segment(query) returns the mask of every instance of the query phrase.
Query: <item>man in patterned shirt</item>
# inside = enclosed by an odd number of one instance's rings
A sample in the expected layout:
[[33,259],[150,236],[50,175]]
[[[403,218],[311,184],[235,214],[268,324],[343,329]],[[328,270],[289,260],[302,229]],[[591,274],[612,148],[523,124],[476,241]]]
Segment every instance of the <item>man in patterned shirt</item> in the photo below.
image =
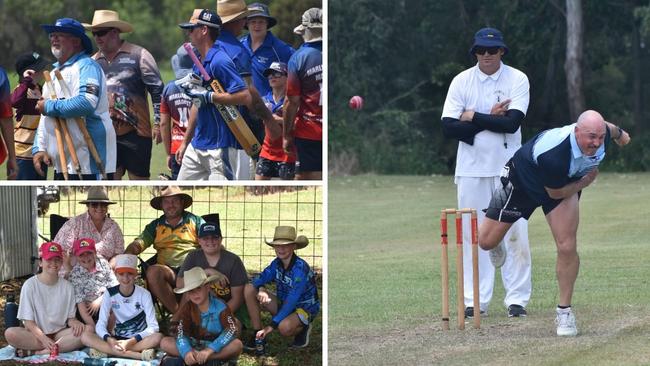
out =
[[[99,50],[93,57],[99,63],[106,74],[110,112],[117,136],[117,167],[115,179],[120,180],[127,171],[130,180],[147,180],[150,176],[150,165],[152,145],[152,136],[158,143],[162,142],[159,129],[160,117],[160,102],[164,84],[161,79],[160,72],[152,55],[143,47],[126,42],[120,38],[120,33],[130,32],[134,29],[130,24],[119,19],[118,13],[110,10],[97,10],[94,14],[92,24],[84,24],[84,28],[91,31]],[[146,93],[150,94],[153,105],[154,125],[152,130]]]
[[198,248],[198,229],[205,221],[200,217],[184,210],[192,205],[192,196],[182,192],[178,186],[170,186],[163,190],[160,196],[154,197],[150,202],[151,206],[157,210],[162,210],[164,215],[153,221],[145,227],[144,231],[126,248],[125,253],[138,255],[152,244],[157,253],[155,264],[149,266],[146,271],[146,279],[157,279],[154,281],[147,281],[147,287],[155,297],[159,299],[166,309],[172,313],[176,312],[178,305],[176,298],[172,291],[176,284],[176,275],[187,254],[192,250]]

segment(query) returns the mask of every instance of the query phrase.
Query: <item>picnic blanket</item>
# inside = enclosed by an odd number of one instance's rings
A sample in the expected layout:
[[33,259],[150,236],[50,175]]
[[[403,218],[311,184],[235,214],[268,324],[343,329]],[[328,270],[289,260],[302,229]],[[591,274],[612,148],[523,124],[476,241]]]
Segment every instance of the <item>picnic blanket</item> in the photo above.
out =
[[[23,358],[19,358],[15,357],[15,348],[11,346],[8,346],[0,349],[0,361],[12,359],[27,363],[35,363],[33,364],[44,363],[50,361],[49,355],[36,355]],[[56,357],[56,361],[64,363],[77,362],[83,363],[84,359],[89,357],[88,352],[78,351],[72,351],[74,352],[61,353]],[[117,361],[116,366],[160,366],[160,360],[144,361],[110,357],[103,360]]]

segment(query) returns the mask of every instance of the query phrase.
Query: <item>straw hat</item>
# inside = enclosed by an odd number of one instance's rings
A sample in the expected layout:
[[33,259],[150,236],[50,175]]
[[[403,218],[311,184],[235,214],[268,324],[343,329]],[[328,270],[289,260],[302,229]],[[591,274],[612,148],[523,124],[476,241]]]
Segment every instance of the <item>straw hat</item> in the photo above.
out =
[[174,289],[174,293],[180,294],[184,293],[204,285],[205,284],[221,279],[223,276],[219,274],[215,274],[210,276],[207,276],[203,268],[199,267],[194,267],[189,270],[185,271],[183,279],[184,281],[184,287]]
[[83,201],[79,201],[80,204],[98,203],[115,204],[116,202],[109,199],[107,191],[105,187],[97,186],[93,186],[88,189],[87,195],[87,199]]
[[170,186],[162,190],[161,195],[153,198],[150,202],[150,204],[153,208],[158,210],[162,210],[162,202],[163,198],[167,197],[178,196],[183,200],[183,208],[186,209],[191,206],[193,201],[191,196],[187,194],[182,192],[178,186]]
[[276,226],[274,236],[272,241],[268,241],[265,239],[266,244],[270,246],[281,245],[296,244],[296,249],[301,249],[307,246],[309,242],[307,237],[303,236],[304,235],[296,236],[296,229],[291,226]]
[[245,18],[252,13],[248,8],[244,0],[217,0],[217,13],[221,19],[223,24]]
[[127,22],[120,20],[117,12],[110,10],[96,10],[93,17],[92,24],[82,23],[85,29],[91,31],[100,28],[117,28],[121,33],[125,33],[132,32],[133,28],[131,24]]

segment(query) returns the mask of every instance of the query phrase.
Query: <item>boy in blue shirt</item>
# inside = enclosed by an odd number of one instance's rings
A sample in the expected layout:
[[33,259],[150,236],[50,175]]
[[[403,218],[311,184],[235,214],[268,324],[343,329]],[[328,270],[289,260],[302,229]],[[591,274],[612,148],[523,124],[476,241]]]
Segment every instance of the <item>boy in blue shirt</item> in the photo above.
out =
[[[320,308],[314,274],[307,262],[295,255],[294,250],[305,248],[308,244],[308,239],[303,235],[296,237],[296,228],[289,226],[276,226],[273,240],[265,242],[274,248],[277,257],[262,272],[253,282],[245,286],[245,298],[252,324],[256,331],[255,337],[263,349],[266,336],[276,329],[284,336],[294,336],[293,348],[302,348],[308,345],[312,323]],[[272,313],[272,324],[262,328],[260,313],[261,308]],[[276,286],[277,294],[270,293],[264,286],[273,282]]]

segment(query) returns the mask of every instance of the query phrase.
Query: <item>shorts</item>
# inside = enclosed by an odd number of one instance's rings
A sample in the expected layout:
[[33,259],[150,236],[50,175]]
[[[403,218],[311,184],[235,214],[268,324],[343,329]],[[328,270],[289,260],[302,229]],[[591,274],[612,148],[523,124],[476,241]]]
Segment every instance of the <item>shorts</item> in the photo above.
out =
[[124,135],[117,136],[117,157],[116,168],[123,168],[127,171],[139,177],[150,177],[150,165],[152,150],[152,141],[151,137],[142,137],[138,135],[136,131],[132,131]]
[[273,178],[273,177],[277,177],[283,180],[293,180],[295,176],[295,163],[291,162],[280,162],[271,160],[266,158],[260,157],[257,163],[256,171],[256,175]]
[[501,222],[510,223],[515,223],[520,217],[528,220],[537,207],[541,206],[545,215],[549,213],[561,203],[561,199],[549,199],[542,203],[532,200],[520,186],[516,178],[515,167],[511,159],[505,166],[501,176],[502,187],[500,187],[493,192],[488,208],[484,210],[488,218]]
[[294,139],[297,150],[297,156],[298,160],[296,164],[296,171],[301,172],[322,171],[322,141],[318,140],[312,140],[297,138]]
[[41,168],[45,174],[44,176],[39,175],[36,171],[32,159],[28,159],[16,158],[16,161],[19,169],[18,174],[16,180],[47,180],[47,165],[43,164],[42,163]]
[[186,149],[178,176],[177,180],[245,180],[250,179],[251,171],[251,159],[246,154],[244,150],[229,148],[219,148],[208,150],[195,149],[191,143]]

